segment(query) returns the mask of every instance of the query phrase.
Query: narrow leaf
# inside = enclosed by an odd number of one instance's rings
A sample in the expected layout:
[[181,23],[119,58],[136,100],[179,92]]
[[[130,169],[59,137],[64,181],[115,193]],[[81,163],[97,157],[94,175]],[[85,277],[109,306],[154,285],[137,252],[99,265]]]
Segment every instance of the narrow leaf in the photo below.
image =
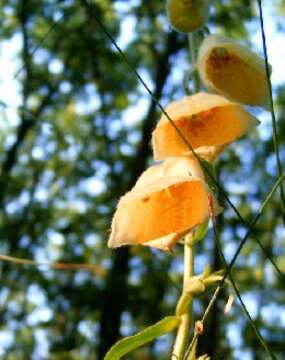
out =
[[169,332],[179,325],[179,316],[168,316],[159,321],[153,325],[146,328],[140,332],[135,335],[125,338],[119,341],[113,346],[111,348],[105,356],[103,360],[119,360],[123,356],[137,348],[153,340],[158,337],[163,335]]

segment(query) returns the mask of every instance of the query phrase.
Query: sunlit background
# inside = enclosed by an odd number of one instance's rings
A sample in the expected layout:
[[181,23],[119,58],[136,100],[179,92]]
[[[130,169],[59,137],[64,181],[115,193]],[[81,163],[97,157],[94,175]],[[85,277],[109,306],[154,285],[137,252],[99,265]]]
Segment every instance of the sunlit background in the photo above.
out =
[[[18,130],[26,117],[21,109],[34,113],[46,101],[44,107],[23,138],[11,167],[1,175],[0,253],[47,263],[59,261],[95,264],[103,270],[100,275],[81,270],[74,272],[54,271],[45,266],[33,268],[28,266],[2,262],[0,300],[1,308],[0,355],[8,359],[102,359],[100,352],[106,345],[102,339],[102,314],[105,310],[102,303],[117,285],[109,279],[117,256],[106,246],[112,213],[119,198],[130,186],[136,157],[142,136],[142,126],[151,106],[150,97],[79,1],[26,2],[6,0],[1,6],[0,43],[0,159],[3,167],[9,153],[19,138]],[[181,249],[177,249],[174,256],[149,249],[131,248],[128,254],[128,269],[125,274],[125,298],[119,314],[121,336],[130,335],[173,311],[179,292],[183,268]],[[102,1],[92,2],[106,26],[152,90],[156,90],[156,73],[165,50],[166,37],[171,31],[164,14],[164,1],[151,5],[144,1]],[[258,129],[224,153],[218,166],[220,180],[243,216],[249,221],[261,204],[277,177],[275,158],[271,141],[272,133],[270,113],[259,109],[249,109],[262,121]],[[284,285],[251,237],[236,263],[234,274],[248,310],[268,342],[278,355],[284,351],[284,330],[285,324]],[[262,359],[266,358],[237,301],[228,317],[223,315],[223,308],[229,290],[225,290],[215,311],[219,313],[215,359]],[[285,2],[264,0],[263,4],[269,61],[272,66],[272,79],[277,117],[280,121],[280,144],[283,163],[285,158],[284,92],[285,76],[284,66],[285,34],[284,24]],[[210,32],[219,32],[235,38],[258,53],[263,54],[260,26],[255,1],[241,1],[243,7],[238,14],[239,1],[212,2]],[[280,197],[276,196],[257,227],[256,234],[281,268],[285,271],[285,232],[279,214]],[[160,100],[163,105],[184,95],[182,80],[189,69],[189,56],[184,35],[178,35],[176,50],[171,54]],[[226,204],[220,234],[226,260],[230,260],[246,230],[240,223],[231,209]],[[165,336],[129,359],[167,358],[172,341],[171,336]],[[207,264],[220,264],[213,256],[213,237],[211,232],[199,248],[195,265],[196,273],[201,272]],[[23,29],[26,25],[30,70],[23,58]],[[196,314],[202,313],[208,301],[200,300],[195,305]],[[33,53],[35,48],[54,22],[58,23]],[[21,25],[21,11],[27,11],[27,23]],[[150,144],[144,166],[151,163]],[[210,350],[211,346],[205,341],[202,348]],[[157,111],[155,121],[160,117]]]

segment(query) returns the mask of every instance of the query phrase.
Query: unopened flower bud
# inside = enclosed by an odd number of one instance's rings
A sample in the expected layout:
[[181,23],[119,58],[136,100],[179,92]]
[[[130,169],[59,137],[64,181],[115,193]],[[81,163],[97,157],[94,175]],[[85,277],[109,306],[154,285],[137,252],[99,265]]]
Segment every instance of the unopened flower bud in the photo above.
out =
[[204,25],[207,20],[208,16],[208,0],[168,0],[166,9],[168,18],[173,28],[179,32],[185,33],[189,33],[194,31],[200,28]]
[[200,320],[199,320],[195,322],[195,329],[199,335],[202,335],[204,331],[204,325],[202,321]]

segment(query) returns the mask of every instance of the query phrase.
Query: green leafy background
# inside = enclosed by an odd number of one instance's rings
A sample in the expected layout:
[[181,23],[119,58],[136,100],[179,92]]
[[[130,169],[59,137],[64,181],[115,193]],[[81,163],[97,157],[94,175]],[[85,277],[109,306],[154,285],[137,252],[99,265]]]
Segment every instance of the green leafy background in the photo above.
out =
[[[124,51],[129,60],[142,76],[163,105],[183,95],[182,79],[189,67],[186,36],[172,32],[166,18],[164,1],[134,0],[125,2],[104,0],[93,1],[75,0],[64,1],[2,0],[0,7],[0,21],[1,57],[6,43],[16,42],[14,62],[16,70],[22,68],[15,81],[19,88],[19,111],[0,103],[0,239],[0,253],[41,262],[70,262],[94,264],[97,271],[57,271],[44,266],[38,268],[1,261],[0,314],[0,354],[6,359],[102,359],[113,343],[123,336],[131,335],[173,313],[181,288],[182,248],[176,247],[174,256],[144,247],[123,248],[115,251],[107,248],[111,219],[118,200],[132,185],[151,160],[150,135],[160,115],[151,99],[92,17],[95,13]],[[270,113],[251,109],[263,124],[237,143],[231,145],[221,157],[217,167],[219,179],[244,218],[249,221],[258,208],[276,179],[275,159],[271,136]],[[282,358],[285,331],[284,280],[278,276],[254,240],[250,237],[234,267],[233,275],[251,314],[266,340],[276,355]],[[208,353],[214,359],[267,359],[237,300],[229,315],[225,316],[222,311],[229,292],[226,287],[211,312],[198,345],[199,354]],[[256,1],[245,0],[211,1],[210,31],[222,33],[246,44],[261,54],[262,48]],[[277,193],[254,230],[254,235],[261,241],[284,273],[285,269],[285,235],[280,214],[280,200]],[[230,208],[224,204],[225,211],[218,221],[218,232],[225,255],[229,261],[246,230]],[[200,273],[208,263],[216,271],[221,265],[211,229],[205,240],[197,245],[196,271]],[[129,359],[168,359],[173,339],[169,334],[133,352]],[[266,21],[279,35],[284,33],[285,4],[283,0],[264,1]],[[284,164],[285,116],[284,83],[274,87],[281,154]],[[211,293],[194,304],[196,319],[201,315],[210,297]],[[284,48],[279,51],[283,57]]]

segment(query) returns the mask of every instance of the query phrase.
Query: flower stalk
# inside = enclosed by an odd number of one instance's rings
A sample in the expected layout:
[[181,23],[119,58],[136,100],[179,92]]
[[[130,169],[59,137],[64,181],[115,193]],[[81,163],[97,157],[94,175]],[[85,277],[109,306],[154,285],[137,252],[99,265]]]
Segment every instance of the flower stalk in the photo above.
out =
[[[188,306],[183,306],[184,310],[182,314],[178,314],[181,316],[181,321],[177,333],[172,354],[172,360],[179,360],[183,359],[184,354],[186,346],[189,336],[189,329],[191,325],[192,317],[192,298],[190,295],[188,298]],[[185,237],[184,252],[184,265],[183,288],[184,291],[186,286],[189,280],[194,274],[194,245],[189,245],[189,241],[187,241],[187,237],[191,236],[190,234]]]
[[[196,52],[197,46],[196,48],[197,36],[198,32],[188,33],[188,39],[190,55],[191,62],[193,70],[195,69],[196,63]],[[198,93],[199,92],[201,87],[199,75],[198,75],[197,71],[193,71],[192,78],[193,76],[193,91],[194,93]]]

